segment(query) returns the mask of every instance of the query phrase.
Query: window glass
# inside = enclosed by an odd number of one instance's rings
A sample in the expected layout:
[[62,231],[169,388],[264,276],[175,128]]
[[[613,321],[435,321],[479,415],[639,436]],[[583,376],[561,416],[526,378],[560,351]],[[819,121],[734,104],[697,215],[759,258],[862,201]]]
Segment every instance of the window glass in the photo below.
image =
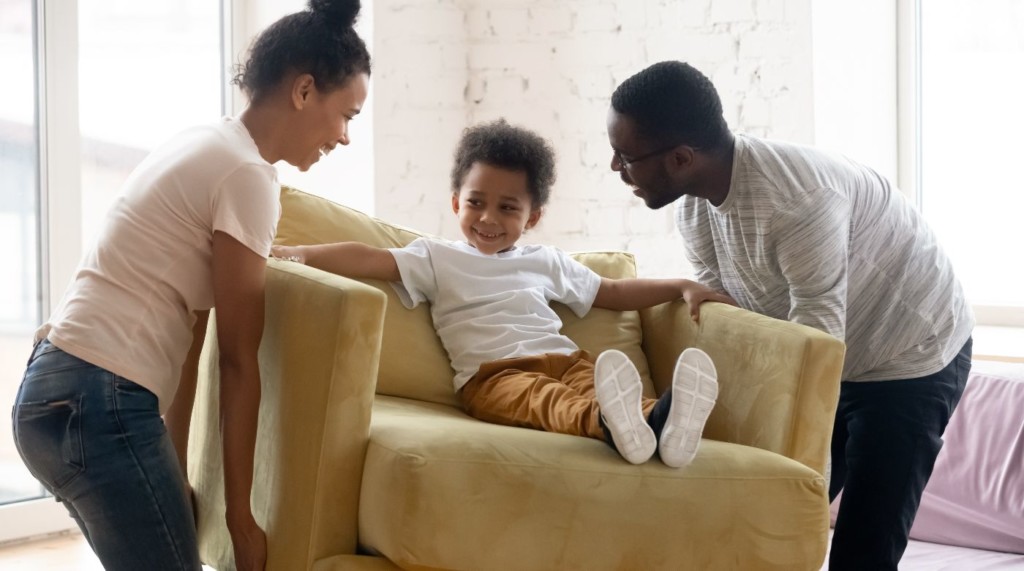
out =
[[1024,183],[1018,173],[1021,160],[1020,134],[1024,131],[1024,19],[1024,2],[1017,0],[984,0],[968,3],[957,0],[930,0],[921,3],[921,141],[921,208],[954,261],[959,276],[973,305],[1024,307],[1024,290],[1020,265],[1021,217],[1024,212]]
[[176,133],[193,125],[215,121],[222,115],[222,73],[220,40],[220,3],[208,0],[78,0],[79,22],[79,89],[82,166],[82,224],[83,242],[87,249],[102,226],[106,213],[131,170],[154,148]]
[[[39,217],[38,152],[33,26],[33,0],[0,0],[0,77],[4,77],[4,86],[0,91],[0,239],[4,252],[4,276],[0,283],[0,411],[10,412],[31,346],[31,338],[41,316]],[[42,488],[26,470],[15,448],[9,421],[0,423],[0,504],[42,496]]]

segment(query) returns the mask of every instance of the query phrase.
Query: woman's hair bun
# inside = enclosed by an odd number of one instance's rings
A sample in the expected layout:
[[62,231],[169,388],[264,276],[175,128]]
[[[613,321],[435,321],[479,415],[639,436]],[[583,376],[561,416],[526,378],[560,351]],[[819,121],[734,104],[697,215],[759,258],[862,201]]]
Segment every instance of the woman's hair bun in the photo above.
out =
[[331,25],[337,25],[343,27],[349,27],[353,26],[359,13],[361,7],[360,0],[309,0],[309,9],[316,15],[322,18]]

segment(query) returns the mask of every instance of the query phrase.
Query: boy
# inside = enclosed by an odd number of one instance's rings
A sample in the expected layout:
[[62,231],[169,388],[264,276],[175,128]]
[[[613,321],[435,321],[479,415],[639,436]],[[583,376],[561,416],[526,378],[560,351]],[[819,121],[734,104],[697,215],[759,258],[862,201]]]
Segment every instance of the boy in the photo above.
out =
[[613,350],[603,352],[595,362],[559,331],[562,324],[548,302],[561,301],[582,317],[592,306],[618,310],[633,310],[684,298],[696,319],[699,304],[705,301],[732,303],[731,298],[688,280],[603,279],[559,250],[546,246],[515,246],[522,234],[538,223],[555,177],[553,151],[540,136],[500,121],[466,129],[457,149],[452,175],[452,204],[466,242],[419,238],[404,248],[382,249],[355,242],[293,247],[275,246],[272,254],[348,277],[390,280],[407,308],[429,300],[435,328],[457,373],[453,384],[469,414],[484,421],[602,439],[612,445],[629,463],[645,463],[657,450],[664,464],[675,467],[686,466],[695,456],[703,427],[718,394],[715,366],[703,351],[688,348],[677,361],[672,388],[657,400],[643,397],[639,373],[625,354]]

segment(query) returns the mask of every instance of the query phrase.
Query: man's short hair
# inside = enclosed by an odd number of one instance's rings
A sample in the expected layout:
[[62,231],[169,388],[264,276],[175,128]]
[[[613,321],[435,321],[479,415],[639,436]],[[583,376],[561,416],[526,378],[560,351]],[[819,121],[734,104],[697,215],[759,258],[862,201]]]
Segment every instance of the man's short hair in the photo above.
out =
[[721,100],[712,82],[697,69],[686,63],[675,61],[664,61],[652,65],[630,77],[617,87],[612,96],[612,108],[618,113],[628,116],[636,122],[642,136],[660,144],[684,144],[703,149],[719,149],[730,141],[729,128],[723,116]]

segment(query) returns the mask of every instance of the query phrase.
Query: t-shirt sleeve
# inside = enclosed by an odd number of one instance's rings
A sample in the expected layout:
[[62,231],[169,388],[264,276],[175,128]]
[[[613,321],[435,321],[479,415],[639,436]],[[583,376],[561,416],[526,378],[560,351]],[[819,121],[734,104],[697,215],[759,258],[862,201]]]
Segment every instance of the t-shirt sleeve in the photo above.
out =
[[553,301],[558,301],[568,306],[577,316],[582,317],[588,313],[592,306],[601,284],[601,277],[592,270],[580,263],[564,252],[555,248],[549,248],[554,258],[555,275],[551,276],[554,282]]
[[405,247],[388,249],[395,258],[401,278],[401,282],[392,282],[392,286],[401,301],[406,308],[411,309],[423,302],[432,302],[436,295],[437,289],[436,279],[431,256],[429,239],[419,238]]
[[708,219],[707,204],[696,204],[687,197],[680,201],[676,211],[677,225],[684,239],[685,245],[684,251],[687,259],[694,271],[696,281],[714,290],[725,293],[725,288],[721,278],[721,274],[710,226]]
[[248,164],[242,166],[226,177],[213,196],[212,211],[212,230],[224,232],[264,258],[269,255],[281,211],[278,188],[275,177],[264,165]]

